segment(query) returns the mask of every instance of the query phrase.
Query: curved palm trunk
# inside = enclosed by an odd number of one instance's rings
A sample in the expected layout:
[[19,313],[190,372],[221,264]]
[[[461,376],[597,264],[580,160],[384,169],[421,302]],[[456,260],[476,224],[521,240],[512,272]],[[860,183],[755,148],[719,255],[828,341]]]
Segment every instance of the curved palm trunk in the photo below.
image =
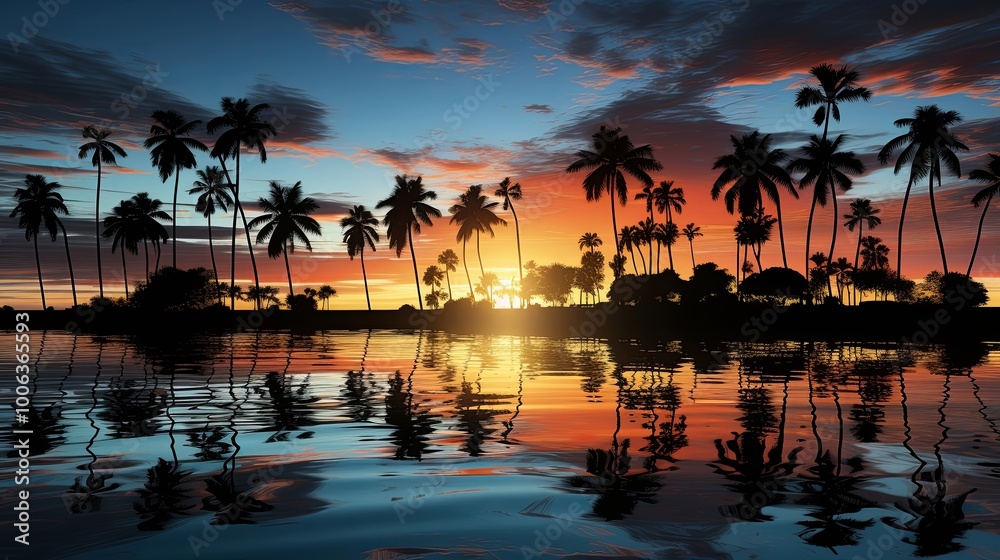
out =
[[[172,265],[176,270],[177,266],[177,201],[179,185],[179,172],[180,168],[176,166],[176,161],[175,164],[175,186],[173,194],[172,213],[173,213],[172,228]],[[147,264],[147,279],[148,277],[148,262]]]
[[[611,201],[611,210],[613,226],[613,232],[612,239],[614,240],[616,248],[616,253],[620,258],[621,254],[621,248],[618,241],[618,233],[615,204],[613,189],[613,181],[614,173],[611,173],[608,178],[607,192]],[[634,254],[633,256],[633,267],[634,265]]]
[[462,255],[463,265],[465,270],[470,291],[470,300],[475,302],[475,293],[471,281],[471,277],[469,273],[467,262],[467,250],[466,252],[467,244],[467,239],[463,241],[463,257]]
[[640,257],[641,257],[644,269],[644,272],[647,276],[649,273],[649,269],[648,269],[645,257],[642,252],[640,246],[639,253]]
[[371,311],[371,307],[369,291],[367,280],[366,270],[364,260],[364,245],[362,244],[360,252],[361,265],[363,274],[363,279],[365,287],[366,299],[368,310]]
[[127,268],[125,256],[125,252],[124,245],[122,245],[120,253],[121,251],[123,270],[123,276],[125,288],[125,294],[127,300],[129,297],[129,293],[127,277]]
[[68,241],[68,236],[64,224],[59,220],[59,224],[63,234],[70,277],[71,283],[71,288],[73,297],[74,307],[78,305],[74,273],[72,263],[71,254]]
[[860,256],[860,251],[862,239],[863,225],[863,220],[859,224],[859,233],[857,246],[856,251],[856,257],[854,263],[854,269],[857,270],[858,268]]
[[[667,244],[668,258],[668,262],[671,271],[674,271],[674,265],[672,255],[672,244],[668,242]],[[670,205],[668,202],[667,207],[667,226],[669,229],[669,225],[672,224],[672,215]]]
[[156,254],[156,259],[154,267],[154,272],[158,272],[160,269],[160,263],[161,251],[159,241],[154,239],[153,243],[154,247],[154,250]]
[[446,264],[445,269],[448,288],[449,300],[453,299],[452,294],[452,290],[450,282],[450,270],[449,272],[448,267]]
[[973,268],[981,238],[985,217],[993,195],[991,193],[985,204],[978,227],[976,241],[973,250],[966,276],[971,277],[971,273]]
[[[834,215],[833,226],[833,230],[830,251],[827,266],[827,270],[828,278],[830,275],[830,270],[834,260],[834,254],[839,224],[837,220],[838,216],[837,204],[836,187],[835,185],[831,185],[831,197]],[[832,296],[832,288],[828,280],[828,295]]]
[[762,272],[763,269],[760,258],[762,250],[762,245],[758,243],[758,244],[754,246],[753,251],[752,251],[756,261],[758,269],[758,272]]
[[[635,263],[634,254],[635,254],[633,249],[631,246],[628,248],[632,258],[631,259],[633,266],[634,271],[636,276],[638,276],[638,271]],[[640,253],[641,255],[641,250]]]
[[692,237],[689,241],[690,250],[692,262],[692,271],[696,267],[695,254],[694,255],[693,244],[693,239]]
[[[288,281],[290,298],[294,297],[294,291],[292,282],[292,278],[290,270],[288,255],[288,250],[287,243],[283,243],[283,249],[286,272],[288,277]],[[291,302],[292,300],[288,300]]]
[[98,157],[98,172],[95,209],[96,223],[96,231],[97,267],[99,282],[99,294],[102,299],[104,298],[100,240],[101,238],[100,200],[101,186],[101,180],[102,170],[100,157]]
[[41,296],[42,306],[43,311],[47,309],[44,290],[38,247],[37,234],[34,237],[34,250],[39,284]]
[[899,224],[897,244],[897,278],[901,277],[901,261],[902,249],[903,227],[908,200],[913,182],[913,171],[912,168],[902,204]]
[[222,303],[220,286],[217,267],[214,252],[214,247],[212,231],[211,214],[207,215],[208,225],[208,236],[211,260],[213,268],[213,272],[215,276],[216,290],[219,295],[220,303]]
[[741,273],[740,250],[740,244],[737,239],[736,246],[736,255],[737,265],[734,271],[734,275],[736,284],[735,288],[738,296],[739,296],[740,287],[741,283]]
[[[652,250],[653,240],[651,235],[649,242],[649,247],[648,251],[649,255],[649,264],[650,272],[652,271],[653,263],[653,255]],[[653,222],[653,214],[651,208],[650,214],[651,220],[651,225]],[[657,259],[657,269],[659,266],[659,262],[658,264],[659,259]],[[659,241],[657,241],[657,245],[659,246]],[[659,254],[659,248],[658,251]]]
[[147,283],[149,280],[149,264],[148,243],[148,239],[143,239],[144,246],[145,268],[145,276]]
[[809,278],[810,265],[809,267],[810,259],[811,233],[817,199],[817,194],[816,189],[818,188],[815,184],[810,211],[807,223],[807,231],[805,243],[805,277]]
[[783,224],[780,201],[780,197],[776,196],[775,201],[778,228],[779,230],[779,237],[781,248],[783,267],[788,269],[783,232]]
[[[933,186],[934,181],[933,178],[935,174],[933,171],[937,171],[939,174],[939,165],[936,161],[932,171],[929,175],[929,194],[932,216],[938,241],[941,254],[943,269],[946,276],[949,272],[946,258],[946,254],[942,235],[936,210],[935,200]],[[940,178],[939,180],[939,188],[940,186]]]
[[480,238],[480,233],[477,229],[476,236],[476,247],[478,259],[481,271],[481,277],[485,276],[485,272],[481,255]]
[[[234,201],[232,231],[231,254],[231,278],[230,287],[235,286],[236,254],[236,243],[239,196],[239,176],[238,172],[239,166],[239,156],[237,153],[237,181],[234,183],[230,177],[225,165],[224,159],[220,156],[219,159],[226,174],[227,180],[233,187]],[[230,306],[235,311],[235,294],[231,289],[230,298]]]
[[419,277],[412,238],[412,225],[408,225],[408,243],[410,247],[412,261],[415,280],[415,284],[418,296],[419,309],[423,311],[423,300],[421,294]]
[[519,225],[517,216],[514,207],[512,203],[510,203],[510,207],[515,223],[515,228],[516,240],[518,255],[519,281],[523,283],[523,272],[522,263],[521,248],[519,232]]

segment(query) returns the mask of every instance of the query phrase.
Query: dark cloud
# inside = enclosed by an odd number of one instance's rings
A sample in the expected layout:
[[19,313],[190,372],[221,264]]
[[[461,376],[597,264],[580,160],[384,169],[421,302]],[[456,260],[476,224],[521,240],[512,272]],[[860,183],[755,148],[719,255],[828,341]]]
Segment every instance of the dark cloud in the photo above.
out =
[[553,109],[549,105],[545,104],[532,104],[524,106],[524,110],[528,112],[547,113],[552,113]]
[[262,80],[249,88],[249,98],[254,103],[267,103],[271,108],[264,112],[263,118],[268,119],[278,130],[277,141],[282,143],[309,144],[323,141],[332,137],[328,121],[329,107],[301,89],[279,84],[270,80]]

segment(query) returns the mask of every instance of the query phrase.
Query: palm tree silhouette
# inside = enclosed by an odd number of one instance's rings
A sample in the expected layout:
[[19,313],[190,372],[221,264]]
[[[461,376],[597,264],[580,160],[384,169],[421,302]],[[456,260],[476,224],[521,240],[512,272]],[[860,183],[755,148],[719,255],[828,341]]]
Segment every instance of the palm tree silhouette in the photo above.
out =
[[759,211],[755,211],[741,217],[735,229],[737,238],[744,247],[744,255],[748,246],[753,253],[757,264],[758,270],[763,271],[760,258],[763,244],[770,240],[774,224],[778,221],[770,215]]
[[886,245],[882,244],[882,239],[874,236],[867,236],[861,240],[861,249],[860,254],[862,258],[862,268],[866,270],[882,269],[888,266],[889,262],[888,253],[889,255],[889,249]]
[[[661,212],[666,212],[666,220],[665,224],[669,228],[673,223],[672,216],[673,212],[679,214],[683,212],[683,207],[686,203],[683,188],[679,187],[674,187],[674,181],[661,181],[658,192],[654,191],[655,198],[654,202],[657,208]],[[671,270],[674,270],[672,255],[671,245],[667,245],[668,253],[668,260]]]
[[[644,268],[647,274],[652,274],[652,268],[653,264],[652,255],[652,246],[654,238],[655,228],[655,224],[652,219],[647,218],[634,226],[633,233],[635,237],[632,242],[637,245],[645,244],[649,246],[650,259],[647,267],[644,256],[643,258]],[[639,255],[642,256],[641,250]]]
[[329,285],[322,285],[319,289],[317,295],[319,299],[323,304],[325,309],[329,309],[329,299],[336,295],[336,290]]
[[1000,194],[1000,154],[989,153],[990,160],[985,169],[976,169],[970,172],[969,178],[974,181],[988,185],[973,195],[972,204],[978,208],[980,204],[984,204],[983,211],[979,222],[976,239],[966,276],[971,276],[972,271],[981,238],[983,226],[989,205],[994,195]]
[[514,219],[517,248],[518,252],[519,274],[519,281],[523,282],[523,272],[519,231],[519,224],[513,203],[514,200],[521,200],[522,196],[522,191],[519,183],[511,184],[510,178],[506,176],[499,184],[493,195],[502,200],[502,209],[505,211],[510,210]]
[[507,222],[496,215],[493,210],[500,202],[489,201],[487,196],[482,193],[482,185],[471,185],[468,190],[459,197],[459,202],[451,207],[449,211],[452,215],[449,223],[460,225],[457,240],[463,242],[463,261],[464,259],[464,245],[474,232],[476,239],[476,248],[482,276],[485,274],[481,254],[480,239],[481,233],[485,232],[489,234],[491,238],[495,237],[494,226],[499,225],[507,226]]
[[609,266],[612,270],[614,277],[617,278],[624,274],[627,258],[619,254],[617,254],[612,257],[612,260]]
[[211,216],[217,211],[226,212],[229,206],[233,204],[233,199],[230,193],[233,189],[233,185],[225,181],[223,171],[217,166],[207,166],[202,170],[197,171],[198,180],[193,183],[193,188],[188,190],[188,194],[199,194],[196,204],[196,210],[208,219],[208,236],[211,259],[217,287],[219,287],[219,280],[218,271],[214,254],[214,244],[212,236]]
[[843,218],[849,221],[844,224],[852,233],[857,226],[859,234],[854,264],[854,268],[858,269],[864,225],[867,225],[870,230],[878,227],[883,221],[877,216],[882,210],[871,206],[871,200],[858,198],[851,203],[851,214],[844,214]]
[[788,158],[782,149],[771,149],[772,138],[769,134],[761,136],[759,131],[744,134],[739,140],[734,136],[730,137],[734,152],[719,157],[713,165],[714,170],[723,169],[713,186],[711,193],[713,200],[717,200],[725,189],[724,200],[728,212],[733,215],[738,207],[740,215],[748,215],[758,210],[763,211],[763,196],[765,195],[775,204],[782,256],[783,267],[787,268],[787,261],[784,243],[780,201],[778,186],[784,187],[794,198],[798,196],[788,172],[779,165]]
[[42,309],[47,309],[38,248],[38,238],[43,225],[54,242],[58,234],[57,226],[61,230],[64,239],[71,283],[74,305],[78,304],[70,250],[65,226],[57,214],[69,214],[59,190],[62,186],[57,182],[48,182],[44,176],[28,174],[24,180],[25,187],[17,189],[13,195],[17,203],[10,216],[19,218],[19,228],[25,229],[25,238],[34,242],[35,257],[42,303]]
[[437,293],[445,277],[445,273],[435,265],[431,265],[426,268],[422,278],[423,283],[429,287],[430,287],[432,292]]
[[578,240],[580,250],[589,249],[592,254],[596,248],[602,246],[603,242],[597,233],[586,232]]
[[962,117],[955,111],[943,111],[935,105],[917,107],[912,118],[900,119],[894,122],[895,127],[908,129],[906,133],[890,140],[879,152],[878,159],[881,164],[887,164],[893,153],[902,148],[894,167],[894,173],[898,174],[904,165],[910,164],[909,178],[901,209],[897,250],[897,275],[901,277],[902,234],[906,208],[911,188],[915,181],[927,176],[932,216],[941,254],[944,273],[948,273],[945,249],[936,210],[934,194],[934,179],[937,178],[939,188],[941,184],[941,162],[943,161],[947,170],[960,177],[960,164],[955,151],[969,151],[968,147],[957,139],[948,127],[962,123]]
[[420,284],[412,237],[414,233],[420,234],[421,224],[433,226],[432,218],[441,216],[441,212],[426,202],[437,199],[437,193],[424,188],[421,177],[411,178],[404,174],[395,176],[396,183],[392,193],[389,197],[378,202],[376,209],[389,208],[382,222],[386,225],[390,249],[395,249],[398,258],[405,247],[409,245],[413,263],[414,277],[418,298],[418,305],[422,311],[423,303],[420,291]]
[[296,242],[300,243],[309,251],[313,250],[307,234],[321,235],[321,228],[318,222],[309,215],[318,209],[319,205],[310,197],[303,197],[301,181],[296,182],[292,187],[283,186],[276,181],[270,181],[268,198],[260,198],[257,205],[264,213],[250,221],[248,228],[252,229],[261,228],[257,236],[256,243],[268,243],[268,256],[274,260],[283,255],[289,284],[289,297],[293,296],[294,292],[288,257],[288,253],[294,251]]
[[179,173],[181,169],[192,169],[197,165],[192,149],[204,152],[209,150],[201,141],[188,137],[201,124],[201,120],[186,121],[185,117],[173,110],[157,110],[151,115],[154,122],[150,130],[150,135],[144,142],[143,146],[150,150],[151,163],[158,168],[160,178],[164,183],[173,173],[175,180],[172,209],[173,220],[172,241],[172,267],[177,268],[176,248],[177,236],[177,199],[179,187]]
[[142,192],[133,196],[130,200],[140,237],[144,244],[144,249],[147,281],[149,277],[148,241],[152,240],[157,256],[156,269],[159,269],[160,244],[169,238],[169,234],[159,220],[170,221],[172,216],[161,210],[163,202],[158,199],[151,199],[148,193]]
[[796,95],[795,107],[801,109],[819,105],[813,117],[813,121],[817,126],[824,125],[823,139],[827,138],[830,118],[840,122],[839,103],[861,100],[869,101],[873,93],[867,88],[857,85],[860,76],[858,72],[845,66],[837,69],[826,63],[810,68],[810,74],[816,78],[820,86],[805,86],[799,89]]
[[[651,146],[647,145],[635,147],[627,135],[621,135],[621,128],[610,129],[603,125],[592,136],[594,151],[580,150],[575,154],[579,159],[566,168],[567,173],[590,170],[583,182],[587,201],[598,201],[606,192],[611,199],[612,231],[616,237],[618,232],[615,210],[615,198],[624,206],[627,202],[628,196],[625,173],[638,180],[644,185],[652,185],[653,181],[648,172],[662,170],[662,165],[653,158]],[[615,236],[616,254],[621,255],[621,243]]]
[[78,157],[82,159],[93,151],[91,161],[93,166],[97,167],[98,174],[95,207],[97,265],[100,297],[104,298],[100,245],[100,239],[102,235],[101,224],[100,199],[102,170],[102,165],[117,165],[116,156],[127,157],[126,152],[119,146],[107,139],[113,132],[109,129],[96,127],[92,125],[87,125],[82,130],[82,137],[91,140],[80,147]]
[[371,311],[370,297],[364,260],[364,248],[367,244],[372,251],[376,251],[376,244],[380,239],[377,230],[378,221],[369,210],[362,205],[356,205],[348,211],[348,216],[341,219],[340,225],[343,230],[343,242],[347,244],[349,257],[352,261],[355,255],[360,255],[364,283],[368,310]]
[[457,254],[451,249],[446,249],[437,257],[437,263],[443,267],[448,287],[448,295],[449,299],[453,299],[450,281],[450,272],[457,271],[457,266],[459,262]]
[[635,275],[638,275],[638,271],[635,262],[634,257],[633,242],[635,238],[634,232],[634,226],[623,226],[616,238],[618,243],[617,254],[621,255],[621,249],[624,248],[628,250],[632,258],[631,259]]
[[[673,272],[672,263],[672,257],[671,248],[677,241],[680,235],[680,232],[676,224],[671,221],[664,224],[655,224],[652,233],[652,237],[657,243],[658,247],[666,246],[668,249],[668,255],[671,261],[671,269]],[[657,272],[660,272],[659,261],[660,259],[658,250],[657,259]]]
[[791,161],[788,166],[788,171],[805,173],[798,183],[801,190],[813,185],[813,198],[807,227],[806,244],[807,261],[805,271],[809,270],[808,264],[813,216],[817,203],[822,207],[826,207],[828,200],[832,202],[834,216],[830,255],[834,254],[838,228],[837,189],[845,193],[853,187],[853,181],[846,173],[858,175],[865,171],[865,166],[852,151],[840,151],[839,149],[847,135],[839,135],[832,141],[812,135],[808,144],[802,148],[804,156]]
[[138,255],[138,242],[144,238],[141,222],[137,219],[137,213],[134,203],[129,200],[124,200],[112,209],[112,213],[104,219],[104,237],[113,239],[112,253],[121,248],[121,251],[126,299],[129,295],[125,251]]
[[[649,212],[649,219],[655,221],[654,213],[655,201],[662,192],[662,187],[651,184],[647,185],[644,185],[640,192],[636,193],[634,197],[635,201],[644,200],[645,202],[646,212]],[[650,261],[652,263],[652,245],[650,245],[649,251]],[[657,252],[659,256],[659,246]]]
[[[233,191],[235,205],[232,230],[231,263],[231,285],[235,285],[236,231],[238,214],[242,217],[256,288],[260,287],[250,231],[240,200],[240,159],[242,148],[254,149],[258,152],[261,163],[266,163],[267,157],[265,144],[269,137],[276,135],[277,131],[271,123],[261,119],[261,114],[270,107],[267,103],[251,106],[246,98],[235,99],[226,96],[219,102],[223,114],[212,119],[206,124],[206,130],[210,135],[222,130],[210,153],[211,157],[218,158],[229,183],[234,184]],[[232,182],[225,164],[226,158],[234,158],[236,181]],[[235,308],[235,298],[231,297],[231,306]]]
[[682,232],[689,241],[690,251],[691,249],[692,268],[696,267],[695,260],[695,256],[693,248],[693,242],[694,238],[702,236],[701,229],[699,226],[695,226],[695,223],[689,223],[683,228]]

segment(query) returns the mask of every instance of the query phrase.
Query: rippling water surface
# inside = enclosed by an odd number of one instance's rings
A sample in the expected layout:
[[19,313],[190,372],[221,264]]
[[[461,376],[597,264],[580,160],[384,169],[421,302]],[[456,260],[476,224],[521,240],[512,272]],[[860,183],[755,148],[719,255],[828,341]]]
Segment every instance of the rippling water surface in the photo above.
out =
[[[55,332],[31,334],[34,363],[30,480],[31,548],[12,544],[15,497],[14,413],[5,406],[0,503],[5,536],[0,553],[37,558],[250,558],[286,555],[344,559],[703,558],[888,558],[922,556],[993,558],[1000,546],[1000,346],[985,344],[920,348],[895,345],[628,343],[390,331],[313,333],[264,333],[149,339],[125,336],[96,337]],[[11,343],[0,346],[0,368],[13,371]],[[14,402],[12,375],[0,381],[3,403]]]

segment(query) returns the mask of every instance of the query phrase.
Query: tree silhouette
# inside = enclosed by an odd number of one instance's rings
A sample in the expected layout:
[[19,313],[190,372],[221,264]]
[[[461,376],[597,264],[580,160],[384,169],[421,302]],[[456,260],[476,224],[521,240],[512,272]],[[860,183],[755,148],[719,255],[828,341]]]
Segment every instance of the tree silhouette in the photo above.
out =
[[102,235],[100,201],[102,170],[102,165],[117,165],[116,156],[127,157],[126,152],[118,145],[108,139],[113,132],[109,129],[96,127],[92,125],[87,125],[82,130],[82,137],[91,141],[85,143],[80,147],[78,157],[82,159],[92,152],[93,154],[91,160],[93,166],[97,167],[97,186],[95,202],[95,212],[97,264],[100,297],[104,298],[100,245],[100,239]]
[[423,302],[420,291],[420,285],[413,241],[414,233],[420,234],[421,224],[433,226],[432,218],[441,216],[441,212],[426,202],[437,198],[436,192],[424,189],[421,177],[411,178],[404,174],[395,176],[396,183],[392,193],[389,197],[378,202],[376,209],[389,208],[382,222],[386,225],[390,249],[395,249],[398,258],[405,247],[409,245],[413,263],[414,279],[417,291],[419,308],[423,310]]
[[152,241],[157,257],[155,269],[159,270],[160,247],[170,236],[160,221],[172,221],[171,216],[161,209],[163,204],[159,199],[151,199],[146,191],[135,195],[130,199],[140,237],[143,242],[146,268],[146,279],[149,280],[149,268],[148,243]]
[[[463,243],[463,261],[465,261],[465,249],[467,241],[475,234],[476,238],[476,248],[481,271],[481,275],[485,275],[481,254],[480,239],[481,233],[488,233],[491,238],[495,237],[494,226],[499,225],[507,226],[507,222],[495,214],[493,210],[500,202],[489,201],[487,196],[482,193],[482,185],[472,185],[459,198],[459,202],[450,207],[449,211],[452,215],[449,223],[458,224],[459,229],[455,239]],[[466,263],[466,272],[468,277],[468,268]],[[469,280],[471,290],[471,278]]]
[[511,183],[510,177],[505,177],[499,184],[494,193],[502,202],[502,209],[505,211],[510,210],[514,219],[515,227],[516,241],[518,253],[519,275],[519,281],[523,281],[523,272],[519,231],[519,222],[514,208],[513,201],[522,199],[522,190],[519,183]]
[[692,268],[696,267],[695,256],[693,246],[693,240],[697,237],[704,236],[701,232],[701,228],[692,222],[685,226],[682,231],[683,235],[688,239],[691,252],[692,264]]
[[25,230],[25,239],[33,241],[42,305],[42,309],[47,309],[38,248],[38,237],[44,227],[54,243],[60,229],[64,239],[73,295],[74,306],[78,304],[68,237],[65,227],[58,214],[69,215],[62,196],[58,191],[62,186],[56,182],[50,182],[42,175],[34,175],[28,174],[25,179],[23,188],[17,188],[13,195],[17,204],[10,214],[11,218],[18,217],[18,227]]
[[294,295],[292,280],[288,257],[289,251],[293,253],[296,243],[300,243],[309,251],[313,251],[308,235],[321,235],[321,228],[318,222],[309,215],[320,208],[313,198],[302,196],[301,180],[290,187],[283,186],[276,181],[270,181],[269,186],[270,190],[267,198],[260,198],[257,205],[264,214],[256,217],[247,225],[251,229],[261,228],[256,239],[257,244],[268,243],[268,256],[274,260],[283,255],[289,284],[289,296]]
[[450,272],[457,271],[457,266],[459,262],[457,254],[451,249],[446,249],[437,257],[437,263],[443,267],[448,287],[448,298],[453,300],[450,280]]
[[133,201],[123,201],[112,209],[112,213],[104,219],[104,237],[113,239],[112,253],[120,249],[122,258],[124,284],[126,299],[129,295],[125,251],[138,255],[138,242],[144,238],[144,232],[142,224],[137,218],[137,212]]
[[966,276],[971,276],[982,233],[983,226],[988,208],[994,195],[1000,194],[1000,154],[988,153],[990,159],[985,169],[976,169],[970,172],[969,178],[974,181],[988,185],[977,192],[972,199],[972,204],[977,208],[983,203],[983,211],[978,226],[976,239]]
[[589,249],[591,253],[598,247],[602,246],[603,242],[597,233],[593,233],[587,232],[582,235],[578,241],[580,250]]
[[211,259],[217,286],[220,286],[217,266],[214,251],[211,218],[217,211],[226,212],[229,206],[233,204],[233,199],[230,194],[234,186],[224,180],[224,175],[218,166],[207,166],[202,170],[197,171],[198,179],[193,183],[193,187],[187,193],[199,195],[196,204],[196,211],[202,214],[208,221],[208,236]]
[[[658,191],[654,191],[654,202],[658,210],[666,213],[666,220],[665,225],[668,229],[673,224],[673,213],[681,214],[686,203],[683,188],[679,187],[674,187],[674,181],[661,181]],[[674,270],[671,244],[667,244],[668,260],[671,270]]]
[[858,198],[851,203],[851,214],[842,215],[844,219],[849,220],[844,224],[852,233],[857,226],[859,233],[854,268],[858,269],[864,225],[867,225],[870,230],[878,227],[883,221],[877,216],[882,210],[871,206],[871,200]]
[[962,117],[955,111],[943,111],[935,105],[916,107],[913,117],[896,120],[893,125],[908,131],[890,140],[879,152],[878,159],[881,164],[887,164],[894,152],[899,151],[893,172],[898,174],[904,165],[910,164],[908,183],[901,208],[897,250],[897,275],[901,278],[902,234],[906,208],[911,188],[917,180],[927,176],[931,211],[942,259],[943,271],[948,274],[946,254],[937,214],[934,195],[934,178],[941,184],[941,162],[955,177],[960,177],[960,163],[955,151],[969,151],[968,147],[957,139],[949,128],[962,122]]
[[373,252],[377,251],[375,243],[379,241],[379,235],[376,229],[378,222],[371,212],[362,205],[356,205],[348,211],[348,216],[341,219],[340,225],[343,230],[343,242],[347,244],[349,257],[352,261],[355,255],[360,255],[364,283],[368,310],[371,311],[371,305],[364,260],[364,249],[367,244]]

